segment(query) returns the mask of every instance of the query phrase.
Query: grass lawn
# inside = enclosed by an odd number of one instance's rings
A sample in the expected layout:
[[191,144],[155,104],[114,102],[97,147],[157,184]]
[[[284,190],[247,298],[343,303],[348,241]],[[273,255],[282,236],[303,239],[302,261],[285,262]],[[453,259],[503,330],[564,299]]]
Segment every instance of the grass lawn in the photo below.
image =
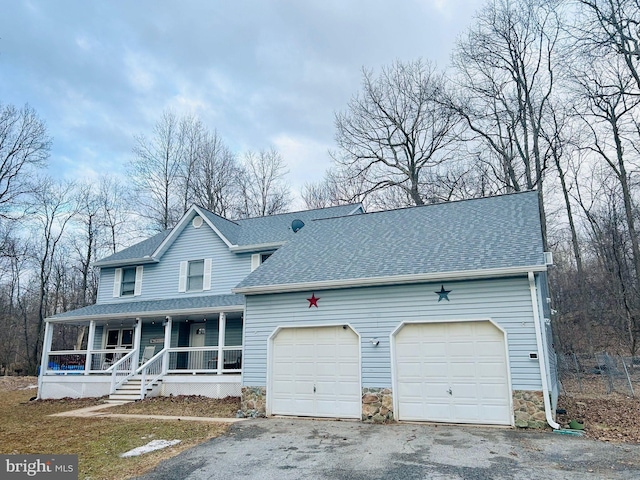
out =
[[[139,420],[100,418],[51,417],[47,415],[101,403],[91,399],[69,400],[28,401],[35,395],[36,390],[6,390],[0,382],[0,410],[2,417],[0,424],[0,454],[79,454],[79,478],[95,480],[102,479],[124,479],[141,474],[152,469],[157,463],[192,446],[224,433],[229,426],[215,423],[178,421]],[[154,439],[183,440],[179,445],[137,457],[122,459],[119,455],[133,448],[141,446]]]

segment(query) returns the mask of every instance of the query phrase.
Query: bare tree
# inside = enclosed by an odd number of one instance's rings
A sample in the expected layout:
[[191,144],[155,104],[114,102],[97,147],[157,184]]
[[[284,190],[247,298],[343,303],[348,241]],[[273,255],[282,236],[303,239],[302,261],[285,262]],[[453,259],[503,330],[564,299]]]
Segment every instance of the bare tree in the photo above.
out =
[[193,182],[197,181],[197,166],[201,158],[203,141],[207,134],[206,129],[200,120],[194,116],[190,115],[182,118],[179,122],[179,132],[182,155],[180,162],[180,167],[182,206],[182,213],[186,212],[194,201],[193,196]]
[[240,172],[235,156],[225,144],[215,129],[211,134],[207,132],[201,137],[197,152],[197,157],[193,164],[192,178],[190,184],[189,197],[192,203],[198,204],[219,215],[226,216],[230,214],[239,201],[239,194],[238,183]]
[[543,130],[553,128],[553,124],[545,124],[548,106],[553,94],[557,74],[554,59],[560,32],[559,2],[552,0],[539,1],[535,0],[495,0],[488,3],[477,15],[474,26],[459,41],[453,58],[458,89],[450,105],[465,121],[469,133],[468,140],[477,143],[482,158],[495,171],[495,176],[502,181],[505,191],[516,191],[535,188],[538,192],[543,239],[546,248],[547,241],[543,182],[549,159],[545,155]]
[[360,178],[364,188],[359,194],[367,196],[380,190],[388,189],[405,191],[408,204],[422,205],[425,201],[423,192],[429,181],[428,171],[447,160],[455,137],[456,117],[447,109],[442,107],[438,99],[444,92],[444,78],[429,62],[417,61],[405,63],[398,61],[388,67],[384,67],[376,78],[371,71],[364,70],[362,90],[349,101],[346,111],[335,114],[336,140],[339,150],[332,155],[336,164],[340,166],[342,175],[348,174],[351,179]]
[[151,139],[141,135],[135,137],[136,143],[133,150],[135,157],[131,163],[132,182],[138,193],[137,203],[138,207],[138,214],[149,221],[152,229],[158,231],[166,230],[174,225],[182,214],[182,197],[180,193],[181,170],[183,159],[183,144],[179,120],[173,112],[165,111],[155,126]]
[[367,189],[366,181],[364,176],[349,172],[346,168],[337,168],[334,166],[326,171],[323,177],[320,181],[313,183],[306,183],[303,187],[301,194],[307,208],[311,209],[328,207],[342,205],[355,202],[366,203],[375,193],[368,195],[364,193]]
[[130,227],[131,219],[128,205],[131,203],[131,195],[128,188],[115,177],[108,175],[100,177],[98,184],[98,199],[100,206],[100,218],[102,223],[101,227],[106,230],[105,235],[100,239],[105,243],[99,246],[107,249],[107,253],[114,254],[122,244],[122,238]]
[[81,281],[79,296],[75,309],[95,302],[97,291],[97,276],[91,264],[96,260],[104,223],[100,192],[95,192],[94,185],[90,184],[85,184],[78,187],[76,195],[77,213],[75,220],[77,227],[72,235],[73,248],[77,258]]
[[290,191],[285,179],[287,172],[285,162],[277,151],[272,149],[257,152],[248,151],[243,158],[243,167],[239,174],[239,186],[241,194],[241,203],[237,212],[239,217],[248,217],[270,215],[285,212],[288,207],[290,199]]
[[24,194],[30,191],[29,173],[31,168],[44,166],[45,162],[49,155],[51,140],[47,133],[46,127],[44,123],[30,106],[25,105],[22,109],[18,109],[12,105],[0,105],[0,215],[4,217],[11,216],[10,212],[19,198]]
[[47,177],[40,182],[40,186],[33,194],[33,207],[29,214],[33,220],[34,238],[37,240],[32,253],[36,265],[37,279],[35,330],[33,336],[29,335],[29,330],[25,324],[25,341],[28,369],[31,373],[35,373],[41,352],[44,321],[47,315],[55,312],[47,312],[50,281],[56,255],[64,240],[64,236],[67,226],[77,211],[73,198],[74,185],[57,183]]

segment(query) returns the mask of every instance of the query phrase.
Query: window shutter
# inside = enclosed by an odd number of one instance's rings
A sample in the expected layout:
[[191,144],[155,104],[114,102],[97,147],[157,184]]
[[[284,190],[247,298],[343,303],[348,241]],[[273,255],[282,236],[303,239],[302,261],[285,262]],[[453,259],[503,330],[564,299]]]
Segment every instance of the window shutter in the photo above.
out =
[[180,263],[179,284],[179,292],[186,292],[187,275],[188,263],[187,261],[183,261]]
[[114,278],[113,297],[120,297],[121,290],[122,274],[122,268],[116,268],[114,274]]
[[136,269],[135,285],[134,290],[134,296],[140,296],[141,294],[142,285],[143,273],[143,266],[137,266]]
[[261,261],[260,262],[261,257],[260,254],[252,254],[251,259],[251,271],[254,271],[259,265],[260,267]]
[[203,290],[210,290],[211,288],[212,264],[212,260],[213,259],[209,258],[204,260],[203,285]]

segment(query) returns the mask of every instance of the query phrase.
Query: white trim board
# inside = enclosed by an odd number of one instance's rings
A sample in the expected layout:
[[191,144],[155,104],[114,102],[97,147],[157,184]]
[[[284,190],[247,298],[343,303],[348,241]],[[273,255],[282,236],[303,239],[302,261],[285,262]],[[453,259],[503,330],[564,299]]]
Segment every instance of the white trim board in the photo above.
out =
[[538,272],[547,271],[547,265],[537,265],[524,267],[512,267],[478,270],[471,270],[403,275],[320,281],[315,282],[267,285],[233,288],[232,293],[248,295],[257,294],[292,292],[329,289],[346,288],[366,286],[376,286],[397,285],[428,282],[438,282],[456,280],[465,280],[526,275],[530,272]]

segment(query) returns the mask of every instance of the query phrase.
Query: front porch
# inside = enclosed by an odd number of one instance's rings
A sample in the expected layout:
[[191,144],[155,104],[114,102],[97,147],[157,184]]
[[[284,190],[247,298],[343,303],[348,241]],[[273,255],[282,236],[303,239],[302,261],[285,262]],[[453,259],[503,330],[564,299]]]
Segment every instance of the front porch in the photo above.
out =
[[[202,395],[217,398],[240,395],[240,379],[242,370],[243,308],[194,314],[170,315],[151,315],[83,320],[79,319],[54,321],[47,321],[39,379],[38,398],[93,397],[108,395],[114,400],[135,400],[150,395]],[[73,345],[61,338],[57,331],[66,328],[73,324],[81,331]]]

